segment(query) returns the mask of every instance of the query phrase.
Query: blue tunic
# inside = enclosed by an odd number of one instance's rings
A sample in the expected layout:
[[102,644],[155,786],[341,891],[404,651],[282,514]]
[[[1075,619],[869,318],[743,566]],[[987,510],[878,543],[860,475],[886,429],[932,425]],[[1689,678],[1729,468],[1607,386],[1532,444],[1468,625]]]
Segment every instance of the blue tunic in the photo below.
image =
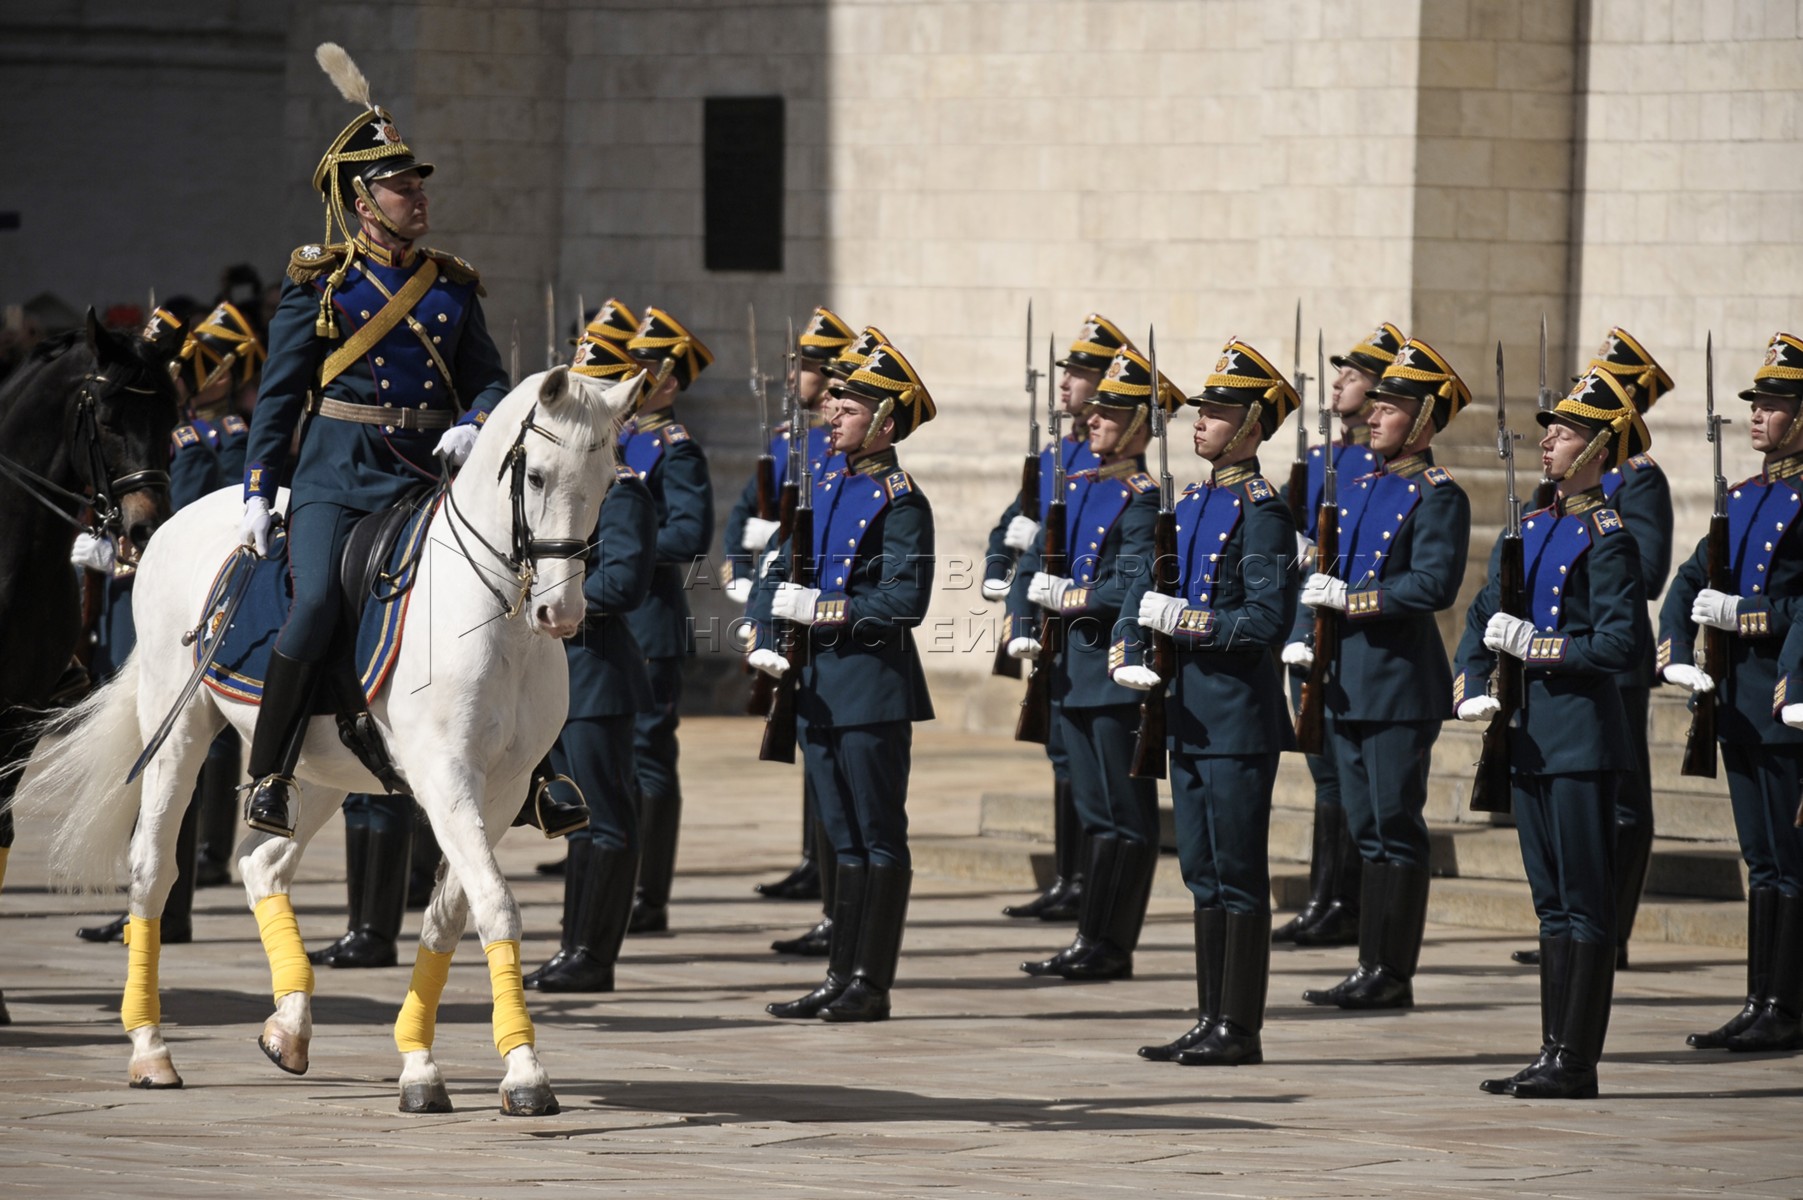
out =
[[[757,515],[757,479],[755,473],[747,481],[724,524],[723,543],[726,582],[750,577],[755,567],[754,556],[742,547],[744,529],[748,519]],[[806,450],[811,466],[811,476],[818,479],[829,470],[843,466],[842,457],[831,452],[829,430],[816,426],[808,429]],[[773,488],[779,493],[786,483],[789,457],[790,433],[786,429],[772,437],[768,451],[774,461]]]
[[[1005,579],[1014,568],[1019,553],[1005,544],[1007,527],[1015,516],[1020,515],[1020,498],[1018,489],[989,535],[985,556],[984,577],[987,582]],[[1066,474],[1072,475],[1094,469],[1100,462],[1086,439],[1067,435],[1060,440]],[[1039,508],[1037,520],[1043,525],[1053,480],[1052,447],[1048,445],[1040,452],[1039,475]]]
[[631,469],[621,464],[616,481],[603,502],[589,558],[584,587],[587,609],[583,629],[565,644],[570,671],[570,719],[624,716],[652,710],[652,692],[644,656],[626,618],[649,594],[656,563],[657,512],[649,490]]
[[713,495],[706,456],[682,425],[667,411],[640,418],[620,439],[620,459],[644,481],[657,508],[656,567],[649,594],[627,619],[647,658],[672,659],[696,652],[687,593],[699,564],[703,563],[713,536]]

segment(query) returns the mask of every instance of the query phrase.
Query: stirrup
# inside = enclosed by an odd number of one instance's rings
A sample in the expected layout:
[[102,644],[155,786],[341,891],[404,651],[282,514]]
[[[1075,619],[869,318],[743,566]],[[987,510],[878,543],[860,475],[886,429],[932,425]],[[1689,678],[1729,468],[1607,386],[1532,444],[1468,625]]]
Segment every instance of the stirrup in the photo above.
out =
[[[250,828],[276,836],[293,838],[294,831],[287,792],[297,787],[295,779],[290,775],[270,774],[243,786],[240,790],[247,793],[244,810],[244,821]],[[282,793],[271,805],[280,804],[279,814],[259,810],[259,802],[278,790]]]
[[[534,778],[532,797],[533,824],[539,828],[546,839],[557,839],[587,827],[590,822],[590,815],[585,796],[576,781],[563,773]],[[575,805],[559,803],[549,795],[550,785],[560,781],[566,783],[578,798]]]

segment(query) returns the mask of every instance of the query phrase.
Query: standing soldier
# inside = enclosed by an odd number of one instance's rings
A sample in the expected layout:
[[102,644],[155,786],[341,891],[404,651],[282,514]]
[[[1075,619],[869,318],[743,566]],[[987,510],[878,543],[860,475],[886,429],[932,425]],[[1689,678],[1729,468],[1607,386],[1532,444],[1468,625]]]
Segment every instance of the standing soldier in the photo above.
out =
[[1803,768],[1803,731],[1775,718],[1790,696],[1778,694],[1780,648],[1795,625],[1798,597],[1803,594],[1803,546],[1795,532],[1803,507],[1803,337],[1775,333],[1752,386],[1739,395],[1750,403],[1748,426],[1752,448],[1764,454],[1763,472],[1726,489],[1728,592],[1708,586],[1709,538],[1677,570],[1661,611],[1657,661],[1664,679],[1693,693],[1716,690],[1714,678],[1693,664],[1694,626],[1725,633],[1726,663],[1707,666],[1724,672],[1717,704],[1717,733],[1743,858],[1748,866],[1748,993],[1743,1009],[1717,1030],[1689,1035],[1693,1048],[1759,1051],[1794,1049],[1800,1042],[1799,1017],[1803,1015],[1803,832],[1793,826]]
[[706,555],[713,536],[713,497],[706,456],[673,412],[678,393],[687,390],[714,359],[708,348],[666,311],[647,307],[635,336],[627,344],[628,355],[655,375],[667,359],[674,365],[662,383],[642,400],[638,413],[621,436],[621,459],[648,485],[658,511],[657,568],[648,597],[627,619],[648,661],[654,708],[638,716],[635,738],[641,841],[638,893],[629,931],[638,933],[666,931],[682,807],[677,742],[683,659],[696,651],[686,591],[695,562]]
[[[327,43],[318,56],[343,93],[363,109],[330,144],[312,179],[326,206],[328,241],[295,249],[269,335],[269,352],[246,452],[242,539],[264,557],[272,550],[275,493],[292,467],[286,539],[294,599],[271,656],[250,753],[246,823],[276,836],[292,836],[290,800],[293,772],[340,610],[335,577],[343,546],[360,517],[391,507],[412,490],[441,477],[436,455],[454,466],[466,459],[486,415],[508,390],[508,377],[483,320],[477,272],[459,258],[417,245],[429,226],[425,181],[433,167],[414,158],[387,112],[370,101],[367,82],[341,49]],[[335,227],[346,240],[329,241]]]
[[1606,1033],[1617,954],[1614,873],[1618,779],[1635,767],[1618,678],[1645,654],[1648,632],[1639,553],[1629,529],[1603,496],[1603,473],[1644,452],[1651,441],[1630,392],[1614,375],[1596,368],[1551,410],[1538,412],[1545,477],[1558,482],[1555,503],[1521,520],[1520,541],[1528,618],[1502,611],[1500,567],[1506,534],[1496,542],[1485,586],[1469,607],[1453,691],[1459,719],[1487,723],[1502,711],[1502,702],[1485,690],[1503,654],[1521,661],[1524,687],[1505,734],[1512,777],[1513,809],[1540,928],[1542,1046],[1537,1059],[1511,1077],[1482,1081],[1482,1091],[1528,1098],[1591,1098],[1597,1095],[1596,1067]]
[[1269,817],[1280,751],[1296,748],[1275,651],[1291,629],[1296,605],[1295,522],[1277,490],[1262,476],[1256,453],[1300,401],[1293,387],[1254,347],[1232,338],[1199,396],[1193,448],[1213,465],[1210,481],[1190,487],[1175,510],[1179,578],[1173,595],[1160,594],[1145,576],[1131,587],[1123,610],[1121,660],[1114,679],[1133,687],[1165,685],[1142,659],[1142,628],[1172,637],[1176,653],[1170,769],[1180,862],[1195,904],[1193,922],[1199,1017],[1196,1025],[1169,1044],[1140,1047],[1141,1057],[1190,1065],[1236,1065],[1262,1062],[1261,1031],[1270,970],[1271,916],[1268,852]]
[[[1009,653],[1030,643],[1036,619],[1026,593],[1031,573],[1017,569],[1020,556],[1040,550],[1041,532],[1051,499],[1054,448],[1048,445],[1041,453],[1038,474],[1040,489],[1038,513],[1021,513],[1018,493],[990,534],[982,589],[986,599],[1007,601]],[[1116,325],[1097,312],[1086,317],[1082,331],[1056,366],[1061,370],[1058,401],[1070,428],[1057,447],[1068,479],[1096,467],[1098,460],[1088,441],[1087,412],[1117,351],[1132,344]],[[1024,904],[1004,907],[1003,916],[1059,921],[1076,918],[1082,890],[1083,835],[1072,795],[1068,752],[1063,747],[1061,724],[1053,714],[1045,747],[1054,775],[1054,880],[1043,894]]]
[[844,456],[844,466],[813,482],[814,545],[801,551],[815,566],[808,579],[794,579],[796,546],[786,542],[754,589],[749,608],[757,639],[748,661],[778,679],[793,666],[777,649],[771,621],[787,621],[807,643],[805,662],[793,683],[807,773],[816,782],[819,812],[835,855],[834,903],[826,978],[815,990],[791,1002],[768,1005],[777,1018],[861,1022],[887,1019],[911,885],[906,809],[913,722],[933,719],[933,709],[911,630],[923,620],[930,600],[935,559],[932,511],[925,496],[898,463],[894,445],[935,416],[935,403],[909,363],[890,345],[878,344],[855,374],[836,383],[827,411],[832,451]]
[[[1070,577],[1046,574],[1037,547],[1024,553],[1020,570],[1030,572],[1029,600],[1065,623],[1061,648],[1052,666],[1051,689],[1062,744],[1069,760],[1072,795],[1088,846],[1077,933],[1071,944],[1046,960],[1022,962],[1026,974],[1084,981],[1130,978],[1160,850],[1156,782],[1131,776],[1141,697],[1110,678],[1114,630],[1131,584],[1148,571],[1159,504],[1158,484],[1144,471],[1154,390],[1150,364],[1138,351],[1124,346],[1115,356],[1093,399],[1088,438],[1099,465],[1068,481],[1066,532]],[[1161,371],[1155,397],[1167,413],[1184,403],[1181,391]],[[1034,639],[1027,652],[1036,657],[1042,646]]]
[[[1338,759],[1332,739],[1324,727],[1321,754],[1305,756],[1315,788],[1315,809],[1310,868],[1311,894],[1300,914],[1273,933],[1273,941],[1315,946],[1356,943],[1362,858],[1348,828],[1340,790]],[[1337,373],[1332,385],[1333,409],[1340,423],[1341,439],[1331,447],[1338,479],[1351,481],[1377,471],[1381,462],[1370,449],[1369,394],[1406,339],[1395,325],[1386,321],[1346,354],[1329,358]],[[1300,707],[1300,690],[1313,662],[1314,611],[1298,605],[1296,625],[1282,651],[1282,660],[1289,668],[1292,702]],[[1316,540],[1327,447],[1310,448],[1300,534],[1311,543]],[[1285,486],[1284,501],[1293,501]]]
[[1411,337],[1370,393],[1371,448],[1385,463],[1375,474],[1341,487],[1340,561],[1310,575],[1300,596],[1302,603],[1342,614],[1339,653],[1327,676],[1326,723],[1338,757],[1345,816],[1364,861],[1361,883],[1358,968],[1337,986],[1302,993],[1308,1003],[1357,1009],[1409,1007],[1425,922],[1429,880],[1429,843],[1424,814],[1431,749],[1451,708],[1451,675],[1434,614],[1453,605],[1465,570],[1470,529],[1470,503],[1447,469],[1433,465],[1430,441],[1472,398],[1463,381],[1432,346]]

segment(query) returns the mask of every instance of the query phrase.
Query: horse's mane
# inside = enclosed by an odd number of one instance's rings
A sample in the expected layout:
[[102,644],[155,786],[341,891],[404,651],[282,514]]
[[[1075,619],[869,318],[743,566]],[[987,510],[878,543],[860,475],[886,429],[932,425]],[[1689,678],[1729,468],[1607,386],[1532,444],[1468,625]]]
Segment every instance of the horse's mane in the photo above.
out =
[[29,392],[50,366],[64,359],[72,352],[86,353],[85,337],[80,330],[63,333],[47,338],[36,345],[11,373],[0,379],[0,415],[6,413]]

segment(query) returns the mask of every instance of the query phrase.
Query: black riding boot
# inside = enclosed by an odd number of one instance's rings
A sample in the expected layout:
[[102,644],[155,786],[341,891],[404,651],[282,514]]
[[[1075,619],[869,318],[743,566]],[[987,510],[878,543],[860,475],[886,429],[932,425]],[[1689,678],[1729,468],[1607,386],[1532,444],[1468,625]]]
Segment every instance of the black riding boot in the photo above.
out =
[[817,853],[825,864],[820,873],[822,908],[821,919],[798,937],[772,941],[771,949],[780,954],[790,954],[806,957],[827,957],[830,951],[836,881],[833,853],[824,825],[815,823],[814,828],[814,844],[820,848]]
[[1083,834],[1080,820],[1077,816],[1070,781],[1054,778],[1054,881],[1041,895],[1024,904],[1007,906],[1001,911],[1005,917],[1019,919],[1034,918],[1050,921],[1075,920],[1078,914],[1082,889]]
[[858,960],[858,947],[866,904],[870,869],[865,863],[839,863],[835,868],[834,902],[827,973],[824,981],[809,993],[793,1001],[766,1005],[766,1011],[780,1019],[810,1019],[816,1017],[849,988]]
[[642,796],[640,805],[641,855],[636,903],[631,916],[629,934],[664,933],[668,928],[668,906],[672,888],[682,805],[681,791],[660,797]]
[[1687,1045],[1700,1049],[1725,1049],[1729,1039],[1745,1031],[1760,1013],[1770,987],[1777,921],[1779,890],[1772,887],[1751,888],[1748,895],[1747,965],[1747,996],[1742,1010],[1716,1030],[1689,1034]]
[[578,910],[589,869],[594,843],[590,837],[585,834],[568,840],[568,851],[565,862],[562,917],[559,949],[544,964],[523,976],[522,983],[526,989],[536,989],[544,975],[566,959],[574,947],[574,939],[578,925]]
[[1511,1094],[1519,1098],[1586,1099],[1597,1097],[1596,1067],[1604,1044],[1609,1019],[1616,954],[1613,938],[1608,944],[1573,940],[1568,948],[1570,967],[1557,1047],[1543,1066],[1516,1081]]
[[1132,978],[1134,953],[1142,930],[1159,855],[1158,845],[1120,840],[1112,873],[1112,886],[1100,898],[1086,950],[1064,962],[1054,973],[1072,981],[1101,981]]
[[1736,1052],[1772,1052],[1796,1050],[1803,1042],[1803,925],[1803,897],[1780,895],[1778,899],[1768,987],[1757,1015],[1743,1030],[1727,1038],[1726,1049]]
[[190,803],[179,827],[175,850],[176,877],[164,904],[160,922],[160,943],[164,945],[185,944],[192,942],[193,933],[192,914],[198,867],[198,848],[199,814],[196,804]]
[[1181,1052],[1176,1060],[1182,1065],[1251,1065],[1263,1062],[1261,1034],[1268,989],[1271,943],[1271,913],[1230,913],[1226,914],[1224,973],[1220,1004],[1220,1018],[1199,1044]]
[[1362,880],[1364,860],[1346,822],[1343,806],[1334,806],[1339,809],[1335,820],[1336,832],[1329,858],[1330,866],[1324,881],[1325,902],[1316,919],[1297,932],[1295,942],[1302,946],[1357,945],[1360,923]]
[[1480,1090],[1493,1094],[1512,1094],[1516,1084],[1546,1067],[1555,1053],[1561,1037],[1569,978],[1571,938],[1541,938],[1535,955],[1540,969],[1540,1007],[1543,1031],[1542,1045],[1535,1059],[1511,1077],[1484,1080],[1480,1084]]
[[293,775],[310,718],[314,690],[322,664],[291,659],[278,650],[272,651],[252,743],[248,771],[252,781],[245,807],[245,822],[254,829],[284,837],[293,837],[291,801],[296,786]]
[[1119,885],[1121,840],[1113,834],[1098,834],[1088,838],[1084,888],[1079,907],[1077,934],[1071,943],[1048,959],[1022,962],[1019,969],[1032,976],[1063,976],[1069,963],[1088,956],[1101,939],[1107,916],[1107,903]]
[[406,904],[410,910],[422,910],[427,907],[436,887],[438,872],[443,862],[443,856],[430,823],[416,801],[412,810],[413,839],[409,865]]
[[231,884],[230,863],[238,835],[236,794],[242,775],[242,743],[235,730],[227,729],[218,736],[210,747],[197,782],[192,804],[199,810],[199,862],[196,874],[196,887],[203,888]]
[[1141,1046],[1137,1052],[1142,1058],[1159,1062],[1177,1061],[1180,1054],[1201,1042],[1220,1018],[1226,949],[1226,911],[1218,906],[1195,910],[1193,917],[1193,928],[1199,1020],[1186,1032],[1167,1044]]
[[347,930],[331,943],[307,954],[309,961],[316,965],[324,965],[353,939],[353,932],[363,925],[364,878],[368,870],[369,854],[370,812],[366,809],[349,809],[344,813],[347,878]]
[[1342,806],[1317,803],[1314,810],[1310,864],[1310,896],[1296,916],[1273,931],[1272,940],[1276,943],[1295,943],[1298,939],[1298,934],[1318,920],[1327,907],[1331,885],[1331,877],[1338,849],[1334,836],[1337,828],[1344,826],[1344,812]]
[[1368,862],[1362,863],[1358,929],[1358,964],[1354,971],[1339,983],[1329,988],[1304,990],[1302,997],[1306,1003],[1325,1006],[1339,1006],[1349,991],[1377,969],[1382,942],[1388,876],[1383,864]]
[[585,797],[573,780],[556,772],[548,756],[532,771],[527,794],[521,808],[511,824],[515,827],[526,825],[539,829],[547,839],[558,839],[588,828],[590,816]]
[[1654,832],[1650,819],[1642,822],[1616,824],[1616,859],[1617,969],[1624,969],[1628,966],[1627,947],[1632,933],[1650,865]]
[[1340,1007],[1359,1010],[1413,1007],[1412,982],[1418,963],[1425,923],[1430,878],[1426,869],[1391,863],[1375,864],[1387,878],[1384,887],[1385,905],[1382,923],[1382,936],[1375,969],[1350,987],[1338,1002]]
[[[540,992],[613,992],[615,969],[630,916],[638,864],[636,851],[596,846],[592,849],[584,868],[579,902],[575,910],[574,933],[565,935],[570,952],[555,964],[548,964],[537,985]],[[566,876],[566,891],[571,877]]]
[[834,1023],[870,1022],[886,1020],[890,1014],[890,992],[895,979],[911,887],[912,870],[896,866],[869,866],[865,900],[850,985],[819,1012],[822,1019]]
[[783,900],[813,900],[822,898],[823,873],[819,867],[820,855],[815,838],[816,831],[808,791],[804,785],[802,804],[802,841],[800,862],[786,875],[775,882],[754,884],[754,891],[765,898]]
[[352,899],[350,924],[346,934],[330,946],[309,955],[311,962],[336,968],[367,969],[391,967],[397,964],[396,944],[403,918],[411,857],[412,823],[410,811],[398,815],[373,809],[365,813],[359,838],[352,840],[352,827],[347,824],[347,889]]

